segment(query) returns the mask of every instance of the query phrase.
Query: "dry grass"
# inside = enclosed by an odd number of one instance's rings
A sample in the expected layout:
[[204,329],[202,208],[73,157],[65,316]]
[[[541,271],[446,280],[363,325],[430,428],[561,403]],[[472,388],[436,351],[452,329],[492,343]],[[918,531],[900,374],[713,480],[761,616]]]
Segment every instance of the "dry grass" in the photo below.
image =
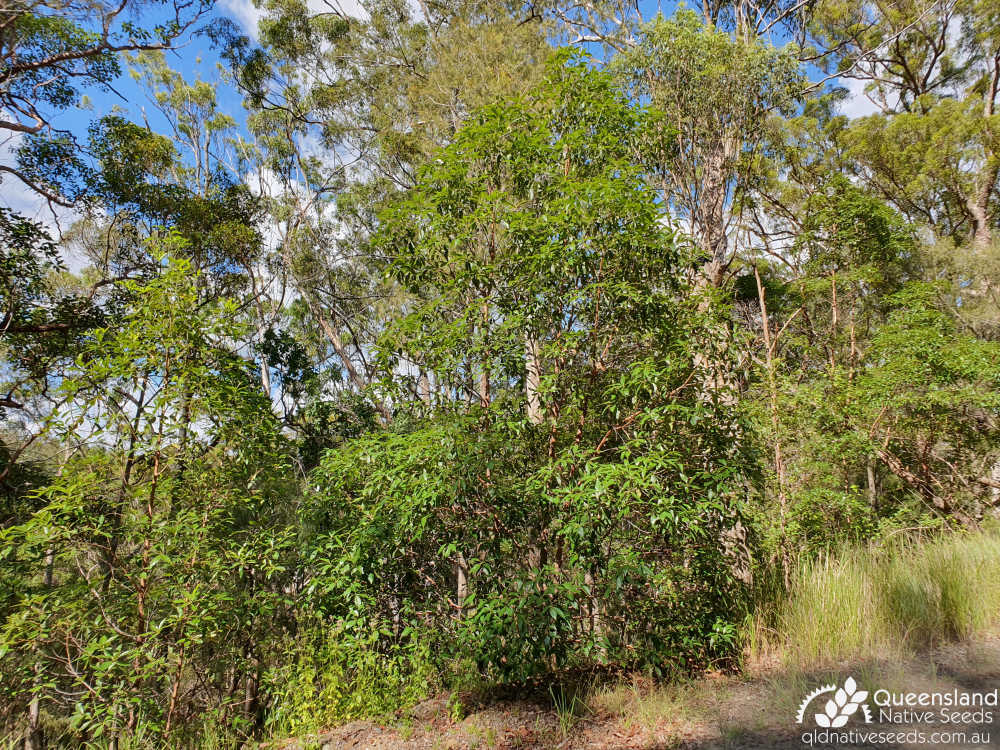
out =
[[669,683],[656,685],[638,676],[633,676],[631,681],[599,687],[587,696],[587,704],[593,715],[619,717],[626,726],[635,725],[651,731],[665,719],[674,723],[694,720],[693,708],[704,696],[704,687],[699,683]]
[[964,535],[957,534],[909,546],[901,544],[852,551],[836,558],[825,557],[800,568],[788,598],[759,622],[772,621],[776,627],[756,632],[752,640],[760,653],[778,654],[783,664],[804,669],[875,656],[895,660],[948,641],[961,640],[990,631],[1000,625],[1000,534],[993,530]]

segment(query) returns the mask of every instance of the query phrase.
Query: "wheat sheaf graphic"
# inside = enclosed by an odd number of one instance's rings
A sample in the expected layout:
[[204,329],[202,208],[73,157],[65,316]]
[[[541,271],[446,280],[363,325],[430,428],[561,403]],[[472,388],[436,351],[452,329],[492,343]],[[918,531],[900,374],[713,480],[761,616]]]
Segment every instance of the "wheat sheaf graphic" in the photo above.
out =
[[861,707],[866,721],[870,723],[871,719],[867,705],[862,702],[868,697],[868,691],[858,690],[856,682],[852,677],[848,677],[843,688],[838,688],[832,684],[823,686],[811,692],[802,702],[796,717],[797,723],[803,722],[805,712],[809,704],[817,697],[824,694],[834,692],[834,696],[826,702],[823,712],[814,714],[814,718],[818,726],[824,728],[839,728],[844,726],[852,715]]

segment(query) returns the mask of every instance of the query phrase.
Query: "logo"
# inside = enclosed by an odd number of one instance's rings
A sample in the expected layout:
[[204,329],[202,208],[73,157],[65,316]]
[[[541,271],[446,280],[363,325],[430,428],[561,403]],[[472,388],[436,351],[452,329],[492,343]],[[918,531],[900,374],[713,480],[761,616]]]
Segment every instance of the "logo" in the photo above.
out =
[[816,725],[822,728],[839,728],[845,726],[850,718],[860,708],[866,724],[872,722],[869,706],[865,702],[868,696],[868,691],[858,690],[856,682],[852,677],[848,677],[841,689],[833,684],[822,686],[808,694],[800,705],[796,718],[798,725],[803,723],[805,714],[810,704],[817,698],[822,695],[833,693],[832,697],[827,699],[822,712],[813,714]]

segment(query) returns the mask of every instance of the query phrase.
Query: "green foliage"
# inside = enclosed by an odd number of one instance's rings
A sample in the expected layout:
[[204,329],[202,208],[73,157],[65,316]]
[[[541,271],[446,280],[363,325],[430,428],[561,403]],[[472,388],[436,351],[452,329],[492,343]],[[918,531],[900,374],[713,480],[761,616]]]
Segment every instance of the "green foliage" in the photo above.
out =
[[301,736],[360,717],[387,714],[412,705],[439,687],[440,665],[434,662],[430,638],[416,642],[411,649],[394,649],[388,652],[377,650],[377,634],[373,633],[368,642],[346,639],[337,631],[315,625],[304,630],[302,635],[280,652],[278,662],[263,676],[263,687],[273,702],[274,708],[267,716],[268,730],[279,735]]
[[[487,678],[522,678],[556,667],[604,662],[644,665],[659,671],[690,668],[733,654],[731,622],[740,604],[719,537],[739,517],[746,465],[739,453],[735,427],[693,388],[695,343],[702,329],[694,304],[683,302],[679,255],[628,155],[639,120],[605,75],[589,70],[583,61],[564,55],[550,66],[545,82],[522,100],[484,110],[424,171],[419,187],[386,216],[381,243],[395,254],[391,271],[412,288],[433,292],[382,339],[383,356],[441,373],[432,402],[435,415],[379,435],[365,436],[327,454],[314,478],[317,490],[307,505],[317,603],[343,625],[345,640],[379,633],[381,642],[412,648],[428,627],[441,634],[445,655],[474,661]],[[524,362],[538,350],[539,390],[533,394]],[[477,407],[468,410],[460,393],[478,378]]]
[[[937,98],[926,95],[915,110],[889,116],[873,115],[854,123],[842,136],[843,147],[872,183],[912,220],[933,227],[939,235],[960,241],[976,231],[975,224],[985,219],[977,213],[976,203],[983,200],[983,180],[989,181],[997,167],[997,145],[994,133],[996,115],[991,115],[980,96],[971,96],[965,99]],[[995,197],[987,190],[982,208],[990,216],[996,215]]]
[[99,321],[99,313],[90,301],[60,290],[52,282],[52,276],[64,267],[57,245],[40,225],[7,209],[0,208],[0,310],[4,311],[0,323],[0,342],[6,363],[12,371],[3,375],[6,396],[0,403],[0,408],[20,408],[33,392],[31,385],[45,379],[52,360],[65,355],[77,333]]
[[224,686],[257,682],[265,642],[282,627],[292,605],[285,591],[295,535],[287,524],[289,508],[274,501],[287,495],[285,447],[267,403],[249,379],[244,362],[218,347],[224,337],[235,335],[232,302],[198,306],[198,282],[188,263],[169,255],[184,248],[181,240],[170,236],[160,242],[161,275],[147,282],[124,282],[136,305],[116,329],[94,329],[78,361],[78,371],[60,384],[66,406],[51,416],[48,430],[68,446],[82,445],[65,459],[57,477],[37,492],[40,505],[28,518],[3,530],[3,566],[26,583],[5,615],[0,638],[7,705],[13,708],[37,696],[47,711],[66,716],[76,737],[95,738],[138,729],[165,737],[200,710],[212,707],[253,720],[254,705],[237,708],[243,701]]
[[[846,541],[859,542],[885,530],[926,523],[931,518],[970,525],[988,513],[992,500],[987,477],[996,439],[994,414],[997,353],[993,345],[963,330],[962,314],[949,307],[948,296],[960,293],[944,282],[929,284],[917,281],[921,260],[917,238],[895,209],[836,175],[821,182],[803,204],[805,213],[795,244],[796,275],[768,268],[762,281],[773,342],[771,358],[760,358],[762,386],[774,377],[772,402],[746,398],[743,404],[759,427],[757,433],[772,450],[781,449],[782,466],[769,476],[770,514],[778,501],[779,524],[769,523],[772,552],[833,550]],[[751,304],[758,301],[751,274],[737,292]]]
[[659,15],[639,28],[635,42],[611,60],[610,67],[639,101],[648,101],[659,116],[648,119],[639,158],[647,165],[649,180],[676,215],[689,220],[693,238],[702,250],[702,260],[711,264],[705,274],[712,285],[720,285],[722,266],[731,261],[728,236],[733,226],[733,215],[751,200],[752,191],[769,168],[765,145],[775,116],[791,114],[801,97],[803,81],[793,45],[781,50],[760,38],[728,33],[715,25],[715,18],[703,18],[681,5],[669,19]]
[[[801,233],[796,237],[797,251],[803,253],[805,260],[804,273],[813,278],[822,278],[837,274],[839,284],[859,287],[856,293],[862,304],[885,304],[885,296],[897,290],[913,265],[916,243],[911,229],[906,226],[900,215],[882,201],[853,185],[843,176],[834,176],[805,202]],[[844,294],[843,285],[839,294]]]
[[790,505],[788,542],[804,550],[830,549],[848,540],[860,541],[876,534],[879,528],[891,529],[929,516],[969,524],[987,512],[993,501],[989,484],[981,480],[990,473],[997,428],[989,416],[997,407],[1000,352],[994,343],[981,341],[958,331],[955,319],[941,308],[936,286],[911,282],[881,302],[888,307],[884,318],[868,320],[873,329],[864,348],[851,355],[848,331],[839,352],[819,351],[814,377],[803,383],[800,374],[810,361],[798,362],[780,382],[781,439],[787,466],[786,488]]
[[[99,324],[104,316],[99,308],[74,290],[61,287],[57,280],[64,267],[57,245],[40,225],[6,209],[0,208],[0,345],[0,394],[0,421],[5,428],[0,435],[0,525],[19,524],[37,503],[30,495],[51,474],[52,468],[37,451],[31,451],[26,422],[30,423],[34,406],[55,388],[59,375],[79,350],[81,338],[89,328]],[[4,591],[14,592],[21,584],[16,579],[5,579]]]
[[[318,605],[345,625],[344,642],[379,633],[382,640],[414,648],[423,642],[417,623],[433,624],[451,656],[473,658],[488,677],[525,677],[550,666],[605,661],[647,664],[659,668],[724,656],[732,646],[721,627],[735,602],[723,594],[734,587],[719,556],[717,534],[726,516],[727,477],[685,471],[678,454],[638,438],[620,448],[630,458],[592,460],[579,467],[574,485],[553,486],[552,473],[562,474],[568,467],[544,464],[531,473],[524,445],[532,438],[523,427],[515,434],[501,422],[480,424],[472,417],[412,433],[375,439],[327,455],[315,480],[321,489],[307,522],[318,530],[311,556]],[[471,586],[456,612],[456,558],[464,553]],[[691,502],[692,485],[706,494],[702,502]]]
[[[211,8],[211,2],[203,0],[167,8],[163,3],[134,0],[121,3],[94,2],[81,4],[49,0],[28,0],[11,4],[6,12],[4,50],[0,63],[0,103],[5,113],[0,128],[8,133],[28,136],[17,148],[17,167],[5,166],[3,170],[42,197],[68,207],[82,195],[81,177],[89,172],[71,132],[53,128],[53,116],[78,104],[81,84],[107,90],[121,72],[120,52],[128,50],[169,48]],[[138,20],[144,13],[153,17],[147,25]]]
[[757,39],[748,40],[715,27],[689,8],[680,7],[670,19],[659,15],[640,29],[640,40],[636,46],[615,58],[613,68],[642,93],[651,97],[653,105],[665,113],[670,123],[682,131],[688,148],[700,148],[699,138],[724,138],[734,130],[747,130],[760,124],[768,111],[790,112],[797,96],[796,87],[802,82],[793,49],[779,50]]
[[[374,0],[352,15],[294,0],[267,0],[254,44],[221,19],[205,34],[228,45],[219,83],[182,78],[163,55],[210,5],[18,3],[7,13],[0,66],[1,129],[22,135],[15,163],[0,170],[55,203],[75,202],[85,215],[61,237],[5,208],[0,216],[0,735],[76,747],[224,747],[402,708],[432,691],[635,668],[663,677],[736,666],[753,622],[785,633],[784,651],[802,663],[892,647],[919,648],[995,625],[994,535],[946,537],[915,547],[915,537],[989,525],[1000,499],[1000,265],[996,99],[1000,83],[996,10],[985,0],[875,6],[855,0],[764,6],[719,0],[647,21],[615,4],[520,6],[476,0],[438,4]],[[109,86],[121,70],[121,50],[165,134],[117,109],[91,123],[86,151],[47,119],[75,105],[84,85]],[[847,90],[817,80],[818,69],[856,77],[881,113],[851,120]],[[549,691],[565,736],[581,705],[563,687]],[[548,42],[563,31],[608,54],[601,64]],[[245,128],[219,89],[232,83],[246,96]],[[456,721],[466,709],[456,692],[448,708]],[[70,274],[65,253],[92,266]]]
[[[201,150],[194,155],[201,167],[195,170],[186,169],[177,143],[113,114],[91,124],[88,145],[98,165],[87,181],[88,200],[114,211],[123,241],[108,260],[120,270],[131,271],[137,267],[147,274],[156,262],[144,252],[143,240],[154,230],[169,229],[186,237],[185,254],[206,279],[222,285],[218,293],[231,293],[246,285],[246,270],[259,256],[261,238],[256,225],[261,215],[261,202],[232,172],[241,165],[225,165],[221,158],[225,144],[221,132],[233,125],[215,111],[214,90],[210,94],[186,86],[180,79],[168,78],[170,97],[163,97],[164,106],[177,106],[168,113],[179,120],[174,126],[194,138]],[[183,95],[191,88],[204,98],[194,113],[187,111]]]
[[780,602],[775,625],[778,641],[772,645],[781,647],[790,661],[803,668],[876,655],[899,657],[931,645],[987,632],[996,626],[1000,591],[996,583],[1000,550],[995,528],[983,532],[928,541],[898,536],[884,547],[850,550],[803,565],[797,573],[786,601]]

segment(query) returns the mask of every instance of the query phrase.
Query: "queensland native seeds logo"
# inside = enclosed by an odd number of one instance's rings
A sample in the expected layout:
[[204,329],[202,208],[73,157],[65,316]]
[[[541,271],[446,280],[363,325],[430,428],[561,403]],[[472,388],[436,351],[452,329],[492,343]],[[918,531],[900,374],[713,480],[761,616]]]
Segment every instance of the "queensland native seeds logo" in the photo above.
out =
[[[865,702],[868,696],[868,691],[859,690],[853,677],[848,677],[841,689],[833,684],[822,686],[808,694],[800,705],[796,718],[797,724],[802,724],[808,707],[820,696],[832,694],[826,701],[821,711],[813,714],[816,725],[822,728],[839,728],[845,726],[852,715],[860,708],[866,724],[872,722],[869,706]],[[812,710],[820,707],[818,701]]]

